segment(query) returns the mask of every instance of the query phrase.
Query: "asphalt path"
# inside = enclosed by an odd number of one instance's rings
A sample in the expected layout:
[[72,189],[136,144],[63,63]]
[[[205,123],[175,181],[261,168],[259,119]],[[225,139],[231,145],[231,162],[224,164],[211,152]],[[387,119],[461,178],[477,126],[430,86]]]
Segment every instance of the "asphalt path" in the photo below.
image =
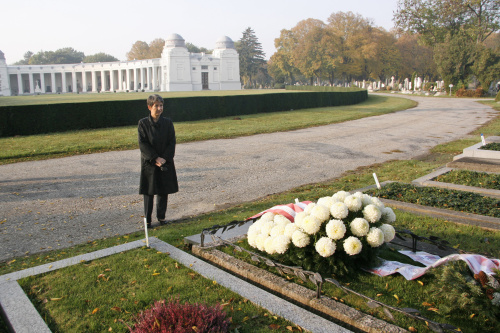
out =
[[[427,153],[433,146],[463,137],[496,116],[497,111],[468,99],[455,99],[403,96],[419,102],[417,107],[404,111],[335,124],[299,130],[230,139],[211,140],[177,145],[176,162],[180,191],[170,196],[167,218],[175,220],[219,209],[226,206],[254,200],[270,194],[285,191],[301,185],[326,181],[340,176],[348,170],[396,159],[405,160]],[[143,228],[143,202],[138,190],[140,152],[133,150],[85,155],[41,161],[25,162],[0,166],[0,261],[53,249],[65,248],[97,239],[130,233]],[[248,212],[250,216],[258,212]]]

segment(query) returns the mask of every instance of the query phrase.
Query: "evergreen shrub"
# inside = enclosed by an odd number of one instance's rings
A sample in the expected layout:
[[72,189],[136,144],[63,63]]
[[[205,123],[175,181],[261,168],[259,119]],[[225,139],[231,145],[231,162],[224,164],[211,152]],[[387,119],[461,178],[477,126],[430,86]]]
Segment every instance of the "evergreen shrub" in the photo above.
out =
[[[136,125],[141,118],[145,117],[149,114],[146,104],[146,100],[113,101],[37,105],[9,106],[0,107],[0,137],[6,137],[20,135],[28,135],[68,131],[73,130],[103,128]],[[306,92],[224,96],[179,97],[164,99],[164,115],[171,118],[175,122],[200,120],[242,115],[312,108],[355,104],[366,100],[368,96],[366,90],[350,90],[343,87],[343,90],[319,91],[310,91]]]

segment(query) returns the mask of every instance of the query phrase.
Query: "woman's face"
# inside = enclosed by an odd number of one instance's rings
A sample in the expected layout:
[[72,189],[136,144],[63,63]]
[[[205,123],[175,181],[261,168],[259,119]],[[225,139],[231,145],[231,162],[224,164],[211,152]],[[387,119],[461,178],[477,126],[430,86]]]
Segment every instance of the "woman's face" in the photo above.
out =
[[148,108],[150,112],[153,119],[158,120],[163,111],[163,103],[159,102],[155,102],[152,106],[148,106]]

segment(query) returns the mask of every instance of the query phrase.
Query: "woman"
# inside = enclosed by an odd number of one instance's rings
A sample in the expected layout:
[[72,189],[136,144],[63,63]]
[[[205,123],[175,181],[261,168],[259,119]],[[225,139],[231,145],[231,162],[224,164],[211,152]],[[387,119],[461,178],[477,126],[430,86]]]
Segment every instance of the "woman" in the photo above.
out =
[[141,155],[141,165],[140,186],[139,193],[144,195],[144,216],[148,228],[151,228],[154,195],[156,195],[156,216],[161,226],[166,223],[165,217],[169,194],[178,192],[178,184],[174,162],[176,140],[174,126],[170,118],[161,117],[163,110],[163,100],[161,96],[155,94],[148,97],[147,101],[147,105],[150,112],[149,116],[140,120],[138,126],[138,138]]

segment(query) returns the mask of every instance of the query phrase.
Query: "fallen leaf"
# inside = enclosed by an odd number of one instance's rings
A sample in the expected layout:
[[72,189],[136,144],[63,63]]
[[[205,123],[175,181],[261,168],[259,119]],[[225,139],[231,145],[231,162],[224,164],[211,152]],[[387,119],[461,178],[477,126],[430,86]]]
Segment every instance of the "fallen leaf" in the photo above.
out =
[[431,308],[433,307],[429,308],[426,310],[437,312],[435,313],[439,313],[439,309],[435,308]]
[[383,295],[382,293],[379,293],[375,296],[379,297]]
[[280,327],[280,325],[275,324],[271,324],[270,323],[269,328],[273,330],[278,330]]
[[293,331],[293,328],[294,327],[290,326],[285,327],[290,331],[294,332]]
[[424,284],[422,281],[418,280],[417,282],[421,285],[423,286]]
[[164,268],[167,273],[169,272],[168,268]]
[[471,319],[477,315],[475,314],[474,313],[470,315],[470,317]]
[[180,268],[178,264],[179,263],[175,263],[175,268],[178,269]]
[[412,332],[417,332],[417,329],[411,326],[407,329]]
[[92,312],[91,314],[93,315],[94,314],[98,312],[99,310],[99,308],[95,308]]
[[63,297],[58,297],[60,298],[50,298],[51,301],[58,301],[63,299]]
[[245,316],[242,321],[243,322],[247,321],[249,318],[248,316]]
[[156,273],[151,274],[154,276],[160,275],[160,273],[156,272]]
[[423,302],[422,305],[428,307],[430,307],[434,305],[434,304],[426,302]]
[[121,309],[121,308],[114,306],[116,307],[112,307],[111,310],[119,312],[123,311]]
[[192,330],[195,332],[198,332],[198,328],[196,326],[192,326]]
[[212,283],[215,285],[217,285],[217,281],[214,280]]
[[392,295],[399,301],[400,301],[400,300],[397,294]]

